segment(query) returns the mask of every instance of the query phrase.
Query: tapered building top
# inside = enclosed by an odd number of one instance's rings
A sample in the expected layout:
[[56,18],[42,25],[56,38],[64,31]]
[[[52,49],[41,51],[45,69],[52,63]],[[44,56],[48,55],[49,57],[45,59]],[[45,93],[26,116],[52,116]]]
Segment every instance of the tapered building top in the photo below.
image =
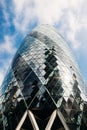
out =
[[[74,59],[72,54],[67,44],[64,39],[57,31],[57,30],[49,25],[41,25],[33,30],[32,32],[27,35],[20,47],[15,55],[9,70],[3,82],[1,90],[2,101],[3,121],[3,128],[6,130],[22,130],[22,129],[26,130],[30,129],[30,130],[34,129],[35,130],[58,130],[62,129],[65,130],[78,130],[83,129],[83,124],[81,123],[84,123],[84,130],[87,128],[83,117],[84,102],[87,100],[84,91],[84,83],[76,62]],[[11,120],[15,120],[12,123]]]

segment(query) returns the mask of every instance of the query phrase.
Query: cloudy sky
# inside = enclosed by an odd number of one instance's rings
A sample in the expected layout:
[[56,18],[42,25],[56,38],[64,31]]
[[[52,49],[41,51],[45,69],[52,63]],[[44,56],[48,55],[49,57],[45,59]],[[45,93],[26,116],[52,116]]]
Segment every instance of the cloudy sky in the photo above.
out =
[[87,0],[0,0],[0,85],[1,85],[3,78],[15,53],[19,46],[20,46],[21,42],[26,35],[28,33],[39,24],[50,24],[57,28],[60,34],[65,38],[72,50],[79,65],[81,71],[83,75],[84,79],[87,83]]

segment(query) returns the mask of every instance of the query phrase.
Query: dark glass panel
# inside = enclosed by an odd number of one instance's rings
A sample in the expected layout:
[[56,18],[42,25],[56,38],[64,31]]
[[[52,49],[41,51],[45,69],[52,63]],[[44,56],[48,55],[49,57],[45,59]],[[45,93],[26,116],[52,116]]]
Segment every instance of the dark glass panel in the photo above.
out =
[[33,128],[30,120],[28,116],[27,116],[22,126],[21,130],[33,130]]
[[62,123],[57,115],[56,116],[56,117],[53,123],[51,130],[65,130]]
[[[21,80],[23,83],[24,81],[29,74],[30,74],[32,70],[26,62],[22,57],[21,55],[20,57],[19,53],[17,59],[16,58],[14,63],[13,61],[12,68],[14,72],[14,74],[18,82]],[[15,62],[16,64],[14,67]]]
[[29,105],[29,104],[36,94],[41,86],[40,80],[38,78],[34,72],[32,71],[31,73],[26,79],[23,84],[24,86],[23,90],[22,91],[24,97],[26,101],[27,105]]

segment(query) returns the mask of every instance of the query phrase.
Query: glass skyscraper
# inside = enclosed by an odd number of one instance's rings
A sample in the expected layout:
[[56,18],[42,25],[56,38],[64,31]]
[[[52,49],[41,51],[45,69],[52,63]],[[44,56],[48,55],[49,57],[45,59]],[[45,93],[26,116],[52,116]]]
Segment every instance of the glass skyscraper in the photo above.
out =
[[57,30],[49,25],[41,25],[33,30],[32,32],[27,35],[20,47],[16,53],[8,71],[3,82],[0,92],[0,94],[2,101],[1,109],[0,114],[0,129],[7,130],[87,130],[87,116],[86,107],[87,109],[86,101],[87,101],[84,90],[84,82],[81,75],[76,62],[74,59],[72,54],[67,44],[62,36],[58,34]]

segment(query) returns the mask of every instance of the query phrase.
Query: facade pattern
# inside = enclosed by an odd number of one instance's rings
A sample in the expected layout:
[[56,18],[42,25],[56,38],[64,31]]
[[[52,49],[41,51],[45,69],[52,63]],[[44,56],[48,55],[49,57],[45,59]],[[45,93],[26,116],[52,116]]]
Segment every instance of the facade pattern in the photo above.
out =
[[63,37],[58,34],[57,30],[52,27],[48,25],[41,25],[35,29],[29,34],[26,37],[18,50],[6,75],[1,88],[0,93],[2,101],[1,117],[0,123],[1,121],[0,127],[4,130],[87,130],[86,115],[86,98],[84,90],[84,82],[81,75],[76,62],[74,59],[72,54],[68,46]]

